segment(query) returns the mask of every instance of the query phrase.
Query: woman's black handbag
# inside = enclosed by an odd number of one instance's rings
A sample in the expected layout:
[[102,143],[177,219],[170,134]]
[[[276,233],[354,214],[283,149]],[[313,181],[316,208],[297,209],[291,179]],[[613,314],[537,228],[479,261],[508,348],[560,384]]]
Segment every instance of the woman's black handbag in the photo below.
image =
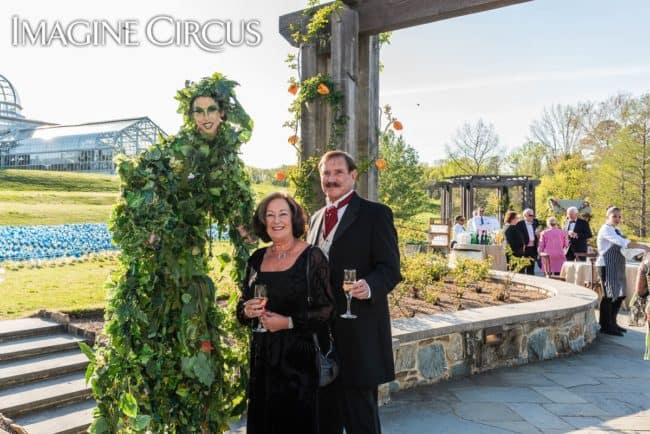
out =
[[[321,350],[317,334],[313,332],[313,340],[316,350],[316,363],[319,373],[319,386],[322,387],[326,386],[333,382],[338,375],[339,371],[339,366],[335,359],[334,344],[333,338],[329,324],[328,323],[329,351],[324,355]],[[312,300],[310,286],[310,253],[308,253],[307,258],[306,272],[307,282],[307,297],[308,307],[311,306]]]

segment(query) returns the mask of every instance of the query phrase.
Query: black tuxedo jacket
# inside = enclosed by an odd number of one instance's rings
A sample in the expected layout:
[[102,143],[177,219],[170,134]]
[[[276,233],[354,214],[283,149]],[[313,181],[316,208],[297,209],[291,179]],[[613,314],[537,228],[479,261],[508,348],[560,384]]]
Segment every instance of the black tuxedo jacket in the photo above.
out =
[[[340,381],[346,387],[373,387],[394,380],[391,328],[387,295],[401,281],[399,248],[391,209],[384,205],[366,200],[355,194],[346,209],[335,233],[329,253],[330,275],[337,313],[332,324],[335,343],[340,362]],[[346,311],[346,298],[342,288],[343,269],[357,269],[357,279],[365,279],[371,290],[371,298],[367,300],[352,299],[351,308],[353,314],[357,315],[357,319],[343,319],[337,315]],[[307,241],[316,246],[322,228],[325,208],[321,208],[311,219]]]
[[[577,238],[568,238],[569,244],[568,250],[572,251],[574,253],[586,253],[588,249],[587,248],[587,240],[593,236],[588,222],[581,218],[577,218],[574,227],[573,231],[577,234]],[[568,232],[569,224],[569,220],[565,220],[564,230]]]
[[[516,226],[519,231],[524,242],[524,248],[528,246],[529,240],[529,236],[525,220],[521,219],[516,225]],[[539,236],[535,231],[534,236],[534,245],[537,249],[539,242]],[[536,219],[534,219],[532,224],[534,232],[539,226],[539,221]]]

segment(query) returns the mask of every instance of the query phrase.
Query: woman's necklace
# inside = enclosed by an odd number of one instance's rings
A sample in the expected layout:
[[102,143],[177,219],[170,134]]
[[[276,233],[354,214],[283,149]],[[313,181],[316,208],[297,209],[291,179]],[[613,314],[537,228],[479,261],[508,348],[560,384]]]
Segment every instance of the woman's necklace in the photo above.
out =
[[289,246],[288,248],[280,250],[280,247],[285,245],[278,245],[274,244],[272,247],[272,251],[278,260],[286,259],[288,256],[288,254],[292,249],[295,243],[292,241]]

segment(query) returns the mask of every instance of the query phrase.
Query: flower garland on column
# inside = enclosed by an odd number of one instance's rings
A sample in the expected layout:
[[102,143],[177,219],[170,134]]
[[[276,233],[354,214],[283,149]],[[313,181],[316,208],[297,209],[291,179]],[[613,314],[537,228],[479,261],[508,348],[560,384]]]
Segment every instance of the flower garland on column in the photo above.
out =
[[[289,108],[291,119],[282,125],[291,129],[291,134],[288,138],[288,143],[296,149],[298,165],[290,170],[289,177],[294,188],[296,197],[310,212],[314,201],[314,185],[318,185],[318,164],[320,157],[316,156],[305,158],[300,145],[299,126],[303,108],[307,108],[318,99],[327,103],[331,111],[331,134],[330,141],[323,146],[325,151],[340,147],[340,141],[345,130],[348,119],[343,113],[343,94],[337,88],[329,75],[321,73],[313,77],[301,80],[299,76],[299,68],[297,55],[290,53],[285,60],[291,70],[298,72],[298,76],[290,76],[289,81],[288,92],[297,97],[292,102]],[[300,45],[308,43],[326,44],[328,36],[326,31],[331,15],[342,9],[345,5],[341,0],[337,0],[322,7],[318,7],[320,2],[316,0],[309,0],[308,7],[305,11],[305,16],[311,16],[305,28],[306,32],[294,27],[291,28],[294,41]],[[360,174],[365,173],[373,162],[380,171],[386,168],[386,161],[376,156],[358,157],[358,170]],[[380,34],[380,44],[390,44],[390,32]],[[395,130],[402,130],[402,124],[395,118],[392,125]]]

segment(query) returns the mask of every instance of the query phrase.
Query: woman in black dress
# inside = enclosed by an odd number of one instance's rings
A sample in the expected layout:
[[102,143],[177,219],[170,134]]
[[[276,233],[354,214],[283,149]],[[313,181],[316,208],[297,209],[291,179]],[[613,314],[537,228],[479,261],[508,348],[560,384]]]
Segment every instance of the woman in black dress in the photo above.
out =
[[[323,252],[299,239],[305,231],[305,216],[303,210],[289,195],[277,192],[268,196],[258,205],[253,222],[255,233],[264,241],[272,241],[273,245],[256,250],[250,258],[238,311],[239,322],[256,326],[261,324],[268,332],[252,332],[247,422],[247,434],[318,434],[317,404],[319,375],[316,363],[316,350],[312,337],[314,332],[318,333],[322,349],[327,350],[327,324],[332,316],[334,307],[330,284],[328,264]],[[266,285],[268,301],[255,296],[255,285]],[[312,301],[308,303],[307,284]]]
[[515,211],[509,210],[511,211],[506,212],[504,219],[505,224],[504,227],[504,235],[507,245],[510,249],[506,253],[509,268],[512,269],[510,265],[513,257],[520,257],[524,256],[524,252],[525,244],[522,236],[516,226],[519,220],[518,215]]

